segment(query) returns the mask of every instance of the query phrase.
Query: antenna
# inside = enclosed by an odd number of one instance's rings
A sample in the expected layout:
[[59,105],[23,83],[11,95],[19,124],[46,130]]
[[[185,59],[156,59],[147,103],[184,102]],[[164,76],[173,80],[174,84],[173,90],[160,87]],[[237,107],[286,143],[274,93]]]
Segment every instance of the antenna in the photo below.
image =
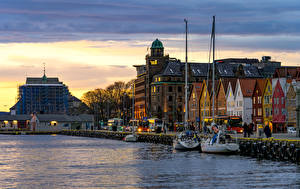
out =
[[45,77],[45,63],[43,63],[43,71]]

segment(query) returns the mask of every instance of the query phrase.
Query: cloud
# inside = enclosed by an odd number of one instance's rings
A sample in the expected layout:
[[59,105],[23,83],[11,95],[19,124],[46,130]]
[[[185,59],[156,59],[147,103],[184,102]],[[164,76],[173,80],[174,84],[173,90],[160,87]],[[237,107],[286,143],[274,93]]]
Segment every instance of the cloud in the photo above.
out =
[[300,24],[300,19],[294,19],[300,16],[300,2],[295,0],[281,1],[275,1],[267,0],[263,2],[259,0],[246,1],[230,0],[219,1],[201,0],[176,1],[170,0],[160,1],[156,0],[148,1],[129,0],[124,2],[123,0],[110,1],[106,0],[102,1],[89,0],[83,1],[79,0],[71,1],[67,0],[59,1],[19,0],[18,2],[6,0],[0,2],[0,11],[2,18],[0,21],[0,32],[7,33],[12,37],[6,41],[2,38],[2,42],[22,42],[22,38],[25,42],[42,40],[56,41],[75,39],[79,40],[88,39],[90,33],[96,38],[105,33],[124,34],[150,33],[169,34],[176,34],[183,33],[184,28],[183,18],[188,18],[191,32],[197,34],[206,34],[210,33],[211,15],[217,15],[217,29],[220,34],[237,35],[243,34],[248,35],[299,34]]

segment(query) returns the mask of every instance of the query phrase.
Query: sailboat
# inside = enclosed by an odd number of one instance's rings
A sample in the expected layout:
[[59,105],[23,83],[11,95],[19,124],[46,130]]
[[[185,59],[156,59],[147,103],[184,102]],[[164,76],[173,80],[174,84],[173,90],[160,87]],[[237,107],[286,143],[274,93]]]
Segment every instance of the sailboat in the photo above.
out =
[[239,150],[239,146],[236,141],[235,143],[230,140],[230,136],[229,138],[223,136],[222,134],[223,134],[220,128],[218,128],[217,124],[214,123],[214,119],[215,91],[215,42],[215,16],[213,16],[213,24],[212,29],[211,40],[213,48],[213,53],[212,72],[212,76],[213,86],[212,96],[213,94],[212,101],[212,117],[213,119],[212,128],[215,134],[212,138],[208,138],[205,140],[201,142],[201,148],[202,152],[207,153],[223,153],[223,154],[236,152]]
[[187,21],[188,23],[187,19],[184,19],[185,24],[186,28],[186,44],[185,49],[186,53],[185,62],[185,109],[184,126],[185,130],[178,135],[176,137],[174,141],[173,140],[173,145],[174,149],[179,150],[194,150],[199,148],[200,146],[200,141],[197,135],[194,131],[188,130],[188,122],[187,124],[188,116],[188,94],[187,96],[188,90],[188,81],[187,83],[188,75],[188,71],[187,60],[188,62],[187,53],[187,32],[188,30]]

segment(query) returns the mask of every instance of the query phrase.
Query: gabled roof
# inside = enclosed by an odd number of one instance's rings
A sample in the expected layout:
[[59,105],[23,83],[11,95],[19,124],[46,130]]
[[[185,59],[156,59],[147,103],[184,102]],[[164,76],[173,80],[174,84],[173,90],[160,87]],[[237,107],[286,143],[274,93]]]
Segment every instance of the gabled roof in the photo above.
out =
[[244,97],[251,97],[253,93],[255,86],[256,80],[254,79],[241,79],[239,80],[240,82],[241,90]]
[[202,87],[202,83],[193,83],[193,89],[194,89],[196,94],[199,100],[200,96],[200,95]]
[[265,85],[265,84],[267,81],[267,79],[256,79],[257,83],[258,86],[261,92],[263,92]]

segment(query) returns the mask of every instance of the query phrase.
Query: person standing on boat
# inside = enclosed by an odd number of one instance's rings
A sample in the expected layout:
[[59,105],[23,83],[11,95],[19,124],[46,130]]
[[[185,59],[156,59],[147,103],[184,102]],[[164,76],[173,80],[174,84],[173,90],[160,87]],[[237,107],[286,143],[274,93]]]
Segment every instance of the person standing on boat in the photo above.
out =
[[211,141],[211,144],[214,144],[216,142],[219,132],[218,126],[214,123],[212,124],[212,128],[214,135]]

